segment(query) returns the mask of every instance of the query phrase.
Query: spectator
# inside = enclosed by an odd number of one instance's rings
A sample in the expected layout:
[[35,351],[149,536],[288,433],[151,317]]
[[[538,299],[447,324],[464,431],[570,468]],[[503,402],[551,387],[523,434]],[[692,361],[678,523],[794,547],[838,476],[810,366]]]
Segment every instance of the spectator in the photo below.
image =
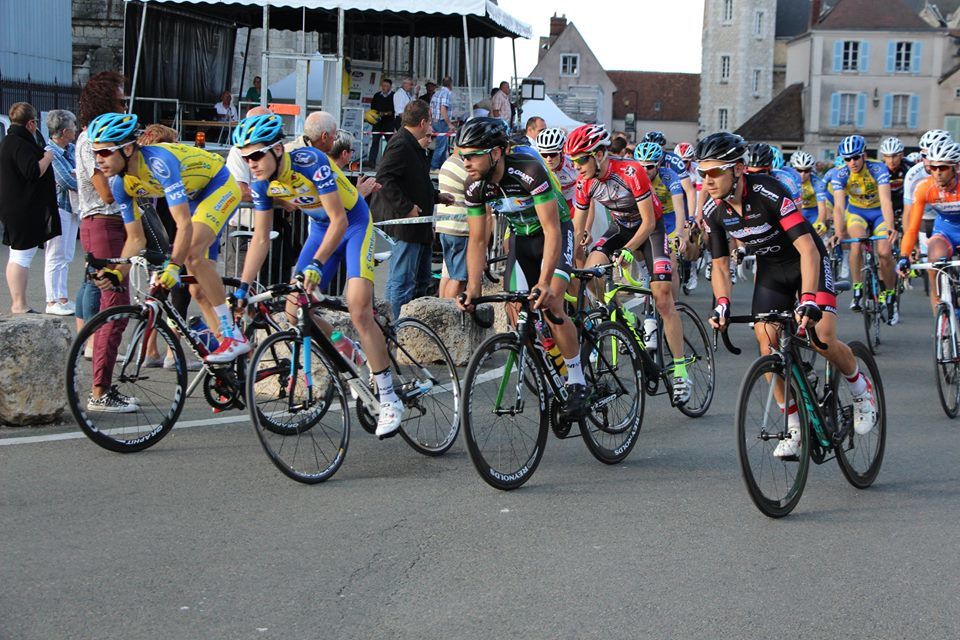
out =
[[[404,78],[401,83],[401,88],[394,91],[393,104],[393,110],[395,118],[394,131],[398,130],[402,126],[401,122],[403,110],[409,102],[415,98],[416,94],[413,86],[413,82],[411,78]],[[419,86],[415,89],[419,91]]]
[[490,98],[485,98],[473,105],[472,117],[486,117],[490,116],[491,102]]
[[419,99],[429,105],[431,102],[433,96],[437,89],[437,85],[431,81],[428,80],[425,84],[425,93],[419,97]]
[[608,153],[616,157],[623,158],[625,155],[628,143],[626,139],[618,136],[613,138],[609,147]]
[[3,244],[10,246],[6,277],[12,300],[11,312],[15,314],[36,313],[27,303],[26,290],[30,264],[39,246],[60,234],[60,218],[57,204],[56,185],[53,171],[49,169],[55,155],[37,144],[36,137],[39,121],[36,109],[28,103],[18,102],[12,105],[8,115],[11,123],[6,136],[0,142],[0,220],[3,224]]
[[376,123],[372,125],[372,136],[369,163],[371,167],[375,167],[380,153],[381,145],[384,145],[396,128],[395,124],[393,100],[394,96],[392,89],[392,80],[384,78],[381,83],[381,90],[372,97],[371,104],[371,109],[377,113],[379,117]]
[[[468,177],[462,160],[455,151],[442,165],[439,176],[439,190],[441,195],[447,194],[454,199],[452,204],[440,204],[437,208],[437,214],[441,219],[437,222],[436,227],[443,253],[443,270],[440,284],[439,297],[444,298],[455,298],[464,291],[467,279],[467,266],[466,262],[467,240],[469,235],[468,224],[465,218],[467,212],[464,200],[464,187]],[[443,216],[462,216],[458,219],[442,219]]]
[[500,83],[499,90],[493,92],[491,100],[491,116],[504,120],[509,126],[512,120],[512,107],[510,101],[510,84],[505,81]]
[[54,155],[53,165],[61,227],[61,235],[48,241],[45,247],[45,261],[46,313],[63,316],[74,315],[75,308],[68,298],[67,282],[69,266],[74,257],[79,223],[79,206],[77,194],[75,147],[74,143],[77,133],[77,118],[72,112],[64,110],[53,110],[47,113],[47,125],[51,142],[45,148]]
[[448,75],[442,79],[442,85],[431,98],[430,105],[430,113],[433,123],[433,129],[437,136],[435,140],[435,147],[430,168],[439,170],[446,158],[449,138],[445,134],[453,130],[451,118],[452,79]]
[[533,116],[526,121],[525,132],[530,146],[537,148],[536,141],[537,136],[542,130],[546,129],[546,123],[544,119],[537,116]]
[[[252,86],[247,91],[243,101],[259,103],[261,100],[261,76],[255,76],[252,82]],[[267,93],[267,98],[268,102],[272,102],[273,100],[272,94],[268,88]]]
[[[355,141],[354,137],[349,131],[338,129],[328,156],[342,170],[348,169],[353,156]],[[358,178],[356,186],[360,194],[364,199],[368,199],[371,194],[380,190],[381,186],[376,182],[375,178],[361,174]]]
[[[410,218],[432,214],[435,203],[451,204],[454,200],[449,196],[440,196],[430,179],[428,162],[421,141],[432,133],[431,119],[428,105],[421,101],[411,101],[403,112],[402,127],[388,144],[378,168],[376,179],[383,187],[374,202],[379,219]],[[430,285],[433,235],[432,225],[428,222],[421,224],[396,225],[391,233],[397,241],[392,250],[386,295],[395,317],[399,317],[402,306],[416,297],[425,295]]]
[[214,105],[217,114],[220,120],[233,122],[239,118],[235,107],[231,105],[232,100],[232,96],[229,91],[224,91],[220,97],[220,101]]

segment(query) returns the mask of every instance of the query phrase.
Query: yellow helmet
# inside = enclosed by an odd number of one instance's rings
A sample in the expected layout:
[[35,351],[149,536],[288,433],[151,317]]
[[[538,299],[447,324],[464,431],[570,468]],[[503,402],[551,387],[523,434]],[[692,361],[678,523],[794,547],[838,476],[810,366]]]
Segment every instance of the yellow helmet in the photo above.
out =
[[380,121],[381,117],[381,113],[373,109],[369,109],[364,112],[364,119],[367,123],[372,125],[376,124]]

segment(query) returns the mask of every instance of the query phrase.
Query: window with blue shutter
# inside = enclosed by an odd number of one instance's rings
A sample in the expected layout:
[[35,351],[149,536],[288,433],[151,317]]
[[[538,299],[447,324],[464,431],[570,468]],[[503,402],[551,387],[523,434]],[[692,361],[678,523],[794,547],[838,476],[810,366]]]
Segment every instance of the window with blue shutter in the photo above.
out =
[[910,96],[909,103],[908,127],[915,130],[918,126],[919,106],[919,96],[915,94]]
[[915,74],[919,74],[921,70],[922,56],[923,43],[918,41],[913,43],[911,54],[911,66],[910,71]]
[[867,93],[859,93],[857,96],[857,103],[856,124],[857,128],[863,128],[865,125],[865,117],[867,98]]
[[884,108],[883,117],[883,128],[888,129],[892,127],[893,109],[893,94],[885,94],[883,101]]
[[862,73],[868,72],[869,68],[869,43],[866,41],[861,41],[858,54],[858,71]]
[[896,69],[897,41],[888,41],[887,48],[886,63],[886,67],[885,69],[886,73],[895,73]]
[[841,97],[840,93],[835,92],[831,96],[830,127],[838,127],[840,123],[840,107]]
[[833,73],[841,73],[843,69],[843,53],[844,43],[841,39],[834,42],[833,69]]

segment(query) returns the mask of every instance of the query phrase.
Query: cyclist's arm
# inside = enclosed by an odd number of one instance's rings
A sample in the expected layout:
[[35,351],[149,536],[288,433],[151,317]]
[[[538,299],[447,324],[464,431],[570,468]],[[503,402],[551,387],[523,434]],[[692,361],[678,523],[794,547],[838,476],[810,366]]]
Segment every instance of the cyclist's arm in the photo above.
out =
[[562,251],[562,243],[558,205],[556,200],[553,196],[545,198],[541,197],[534,197],[535,208],[544,236],[544,252],[542,257],[540,281],[537,285],[542,291],[549,290],[552,279],[561,257]]
[[321,243],[313,258],[325,264],[334,253],[344,236],[349,224],[343,203],[337,191],[319,195],[320,201],[329,219],[329,223]]
[[732,292],[732,287],[730,273],[730,248],[726,232],[722,225],[713,220],[713,216],[705,216],[704,220],[707,225],[709,246],[712,258],[712,268],[711,283],[715,299],[725,298],[730,299]]
[[671,196],[678,228],[683,226],[684,221],[688,219],[684,212],[687,210],[683,194],[677,195],[675,194]]
[[637,200],[637,204],[641,217],[641,223],[638,227],[634,235],[626,244],[625,248],[633,252],[644,246],[656,226],[656,215],[653,203],[653,196],[651,195],[641,200]]
[[[918,187],[915,193],[916,197],[910,209],[909,222],[909,226],[905,221],[904,231],[904,235],[901,241],[900,256],[909,258],[916,245],[919,231],[922,221],[925,204],[926,200],[925,195],[925,191]],[[907,217],[905,209],[905,218]]]
[[97,169],[94,169],[90,179],[91,183],[98,194],[105,204],[109,205],[115,202],[115,198],[111,189],[109,181],[105,175]]
[[894,215],[891,188],[889,184],[882,184],[878,186],[878,192],[880,201],[880,205],[883,218],[887,225],[888,233],[892,235],[896,232],[894,222]]
[[685,195],[685,203],[682,198],[681,201],[685,206],[677,207],[676,200],[674,205],[677,212],[684,212],[684,218],[689,217],[690,213],[696,211],[697,201],[697,192],[693,184],[692,178],[688,177],[681,179],[682,188]]
[[241,278],[242,282],[249,285],[256,281],[260,270],[269,253],[271,243],[270,234],[273,228],[274,214],[272,209],[254,211],[254,224],[253,235],[248,245]]
[[793,240],[793,244],[800,255],[801,281],[801,292],[817,292],[819,288],[820,266],[821,256],[813,237],[810,233],[804,233]]
[[[491,235],[493,226],[488,224],[488,217],[483,205],[479,207],[468,209],[467,221],[468,225],[467,260],[468,276],[467,287],[472,297],[478,296],[481,291],[483,275],[486,265],[486,254],[487,242]],[[494,242],[502,242],[501,238],[494,238]]]
[[694,210],[695,212],[694,218],[697,225],[703,227],[703,208],[708,196],[706,190],[701,190],[697,195],[697,202]]
[[843,238],[846,234],[846,226],[844,218],[846,206],[846,193],[844,189],[834,190],[834,232],[838,237]]

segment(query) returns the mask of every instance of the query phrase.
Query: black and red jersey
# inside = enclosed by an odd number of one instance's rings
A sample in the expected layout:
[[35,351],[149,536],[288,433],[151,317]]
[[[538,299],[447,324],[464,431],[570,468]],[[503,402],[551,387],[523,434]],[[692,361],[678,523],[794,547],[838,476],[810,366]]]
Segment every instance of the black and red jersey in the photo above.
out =
[[[634,161],[610,157],[606,171],[603,176],[578,180],[576,187],[575,205],[578,210],[586,211],[593,200],[603,205],[619,225],[630,228],[639,226],[642,220],[637,203],[651,197],[653,192],[646,173],[639,164]],[[657,220],[662,216],[662,209],[657,198],[653,198],[652,202]]]

